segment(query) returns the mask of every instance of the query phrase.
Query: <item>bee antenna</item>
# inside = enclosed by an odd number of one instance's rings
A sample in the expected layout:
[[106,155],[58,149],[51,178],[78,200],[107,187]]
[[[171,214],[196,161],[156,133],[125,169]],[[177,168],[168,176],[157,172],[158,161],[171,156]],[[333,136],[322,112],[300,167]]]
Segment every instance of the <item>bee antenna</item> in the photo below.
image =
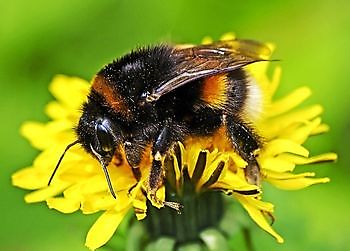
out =
[[107,167],[103,158],[100,154],[95,151],[91,144],[90,145],[90,146],[92,153],[96,156],[100,163],[104,172],[105,177],[108,185],[108,187],[112,196],[116,199],[116,195],[114,191],[113,187],[108,171]]
[[100,160],[100,162],[102,166],[107,182],[111,195],[115,198],[113,199],[116,199],[116,194],[115,194],[111,180],[106,166],[103,161]]
[[78,143],[79,143],[78,139],[77,141],[74,141],[74,142],[67,145],[63,153],[59,159],[58,163],[57,163],[55,168],[51,175],[49,180],[48,182],[48,186],[50,186],[52,180],[55,175],[57,170],[61,163],[65,155],[65,154],[70,148]]

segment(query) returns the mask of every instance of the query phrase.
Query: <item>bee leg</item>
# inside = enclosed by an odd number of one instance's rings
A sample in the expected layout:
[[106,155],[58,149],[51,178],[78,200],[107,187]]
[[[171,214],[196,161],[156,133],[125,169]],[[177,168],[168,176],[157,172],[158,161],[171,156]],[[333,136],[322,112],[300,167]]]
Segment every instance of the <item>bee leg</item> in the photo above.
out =
[[226,116],[226,122],[227,132],[235,149],[246,162],[248,163],[245,169],[245,174],[247,181],[251,184],[260,185],[261,177],[260,168],[256,159],[256,152],[261,146],[261,142],[259,136],[255,134],[253,130],[246,124],[239,119],[233,116]]
[[[163,180],[165,175],[165,171],[163,165],[165,157],[173,143],[178,140],[181,130],[176,132],[175,130],[165,126],[161,131],[156,140],[153,146],[152,153],[153,158],[152,165],[149,178],[149,189],[150,197],[159,203],[172,208],[180,212],[181,206],[179,203],[175,202],[160,201],[156,196],[156,192],[163,183]],[[175,125],[174,128],[178,128]]]
[[172,141],[170,135],[169,129],[168,127],[164,127],[161,131],[156,140],[153,146],[152,153],[153,158],[151,170],[149,178],[149,186],[150,192],[155,194],[155,193],[162,184],[164,175],[163,165],[163,161],[165,157],[165,156],[173,142]]
[[133,175],[137,182],[132,186],[128,189],[128,195],[131,195],[132,191],[137,185],[141,178],[141,172],[139,167],[131,167],[131,168]]
[[[141,172],[139,167],[138,166],[130,168],[132,169],[132,171],[133,175],[137,182],[130,188],[128,189],[128,193],[130,196],[133,189],[134,189],[140,180],[141,178]],[[117,149],[114,156],[114,163],[116,166],[120,166],[122,165],[124,161],[122,153]],[[130,162],[128,162],[129,164],[130,166]]]
[[141,172],[139,166],[140,161],[141,163],[141,159],[142,153],[144,149],[142,145],[133,144],[132,142],[126,141],[125,143],[124,141],[124,146],[126,157],[126,159],[131,168],[133,175],[136,180],[136,182],[130,189],[129,187],[128,194],[130,195],[132,191],[137,185],[141,178]]
[[139,167],[137,166],[138,167],[133,167],[131,168],[132,170],[133,175],[137,182],[139,182],[141,178],[141,172]]

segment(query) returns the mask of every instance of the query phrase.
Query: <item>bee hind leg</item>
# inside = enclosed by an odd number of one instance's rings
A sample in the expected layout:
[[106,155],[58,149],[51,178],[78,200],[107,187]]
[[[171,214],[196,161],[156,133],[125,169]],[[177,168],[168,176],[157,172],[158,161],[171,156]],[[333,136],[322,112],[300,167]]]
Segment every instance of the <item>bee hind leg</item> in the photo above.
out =
[[255,134],[253,129],[248,125],[240,120],[239,118],[232,116],[226,116],[226,124],[227,132],[232,144],[235,149],[244,160],[248,163],[245,169],[245,173],[246,179],[250,184],[260,185],[261,179],[260,168],[258,163],[256,159],[256,154],[257,150],[261,148],[261,140],[259,136]]

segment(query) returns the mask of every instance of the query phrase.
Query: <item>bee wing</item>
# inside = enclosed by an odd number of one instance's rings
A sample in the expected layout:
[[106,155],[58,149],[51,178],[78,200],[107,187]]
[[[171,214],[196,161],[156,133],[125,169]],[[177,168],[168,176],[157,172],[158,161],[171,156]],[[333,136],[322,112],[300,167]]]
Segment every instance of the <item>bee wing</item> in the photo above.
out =
[[268,60],[271,53],[270,49],[264,44],[249,40],[231,40],[227,41],[220,41],[212,44],[183,48],[176,48],[174,51],[175,57],[179,59],[174,73],[168,76],[162,83],[152,90],[152,92],[146,95],[146,102],[153,102],[157,100],[162,96],[196,79],[204,77],[232,71],[236,69],[241,68],[247,65],[255,62]]

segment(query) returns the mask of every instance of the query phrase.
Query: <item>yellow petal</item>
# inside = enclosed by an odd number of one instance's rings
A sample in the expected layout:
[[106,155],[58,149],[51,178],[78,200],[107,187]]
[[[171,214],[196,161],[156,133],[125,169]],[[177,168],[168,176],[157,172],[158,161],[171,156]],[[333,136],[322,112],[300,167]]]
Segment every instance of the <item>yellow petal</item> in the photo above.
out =
[[[266,75],[265,74],[269,63],[267,62],[262,61],[260,62],[246,66],[246,68],[249,73],[257,82],[257,84],[265,89],[269,82],[269,81]],[[265,52],[265,55],[259,55],[262,56],[263,58],[267,58],[267,57]]]
[[130,207],[121,211],[109,210],[103,213],[93,225],[90,229],[87,235],[85,244],[89,249],[94,250],[102,246],[112,237],[120,223],[130,208]]
[[289,153],[293,153],[302,156],[307,157],[309,154],[308,150],[299,144],[296,143],[290,140],[284,139],[277,139],[269,142],[266,145],[261,153],[261,158],[264,158],[270,156],[275,156],[282,153],[288,152]]
[[244,199],[248,204],[253,205],[258,209],[263,211],[272,213],[274,209],[274,205],[271,203],[262,201],[253,197],[249,197],[242,195],[239,196],[244,197]]
[[82,200],[84,196],[91,195],[91,194],[103,192],[108,191],[108,187],[107,183],[102,175],[96,175],[88,179],[75,184],[70,187],[64,191],[64,197],[78,200]]
[[[34,161],[33,165],[36,169],[40,169],[47,172],[47,178],[48,180],[57,163],[60,157],[65,146],[60,146],[56,147],[53,147],[46,149],[40,153]],[[83,165],[86,160],[86,153],[82,154],[80,150],[71,149],[65,156],[64,160],[61,164],[59,168],[58,174],[65,171],[67,169],[75,169],[82,170],[84,166]]]
[[247,183],[247,182],[244,177],[240,177],[236,174],[232,173],[231,171],[227,171],[223,176],[219,178],[218,182],[211,186],[211,188],[215,189],[215,188],[223,190],[242,191],[259,190],[258,186]]
[[279,136],[280,133],[284,132],[285,128],[295,123],[304,123],[320,115],[323,111],[323,107],[319,105],[315,105],[310,107],[302,109],[298,111],[291,112],[269,119],[267,119],[260,124],[260,130],[268,140],[269,139]]
[[45,112],[51,119],[56,120],[65,120],[65,119],[72,122],[73,123],[77,123],[81,114],[81,109],[77,109],[73,110],[64,106],[60,103],[56,101],[51,101],[45,108]]
[[[206,167],[208,159],[208,156],[209,152],[207,151],[195,151],[197,152],[192,155],[193,157],[190,161],[187,170],[188,168],[188,172],[191,179],[200,179],[202,174],[203,174],[204,170]],[[192,177],[195,175],[197,177]]]
[[286,129],[280,136],[282,138],[289,139],[299,144],[303,144],[308,138],[312,133],[313,130],[319,126],[321,122],[321,118],[319,117],[311,121],[297,126],[293,126],[291,130]]
[[62,120],[60,121],[49,122],[45,124],[37,122],[25,122],[21,127],[21,133],[24,137],[28,139],[33,146],[38,149],[43,150],[50,147],[64,144],[66,145],[76,140],[76,136],[74,134],[72,130],[73,125],[68,121]]
[[298,165],[310,164],[315,163],[327,162],[331,161],[335,161],[337,158],[337,154],[333,153],[326,153],[315,156],[310,157],[306,158],[301,156],[290,154],[284,153],[286,154],[281,155],[280,157],[290,161]]
[[235,33],[231,32],[226,32],[228,33],[224,33],[220,38],[221,41],[225,41],[234,40],[236,38]]
[[211,37],[207,36],[203,38],[201,42],[201,44],[205,44],[203,45],[207,44],[211,44],[213,41]]
[[114,199],[111,194],[106,192],[107,193],[92,194],[83,199],[81,203],[81,209],[84,214],[90,214],[95,213],[102,210],[107,210],[112,208],[116,206],[116,204],[120,205],[122,204],[125,206],[122,208],[125,208],[129,201],[126,202],[121,199],[122,197],[121,195],[117,193],[117,199]]
[[232,151],[227,153],[229,154],[229,155],[233,162],[237,168],[245,168],[247,164],[247,162],[243,160],[241,156],[239,156],[236,152]]
[[295,164],[292,162],[279,157],[278,155],[278,157],[264,158],[259,159],[259,163],[261,168],[264,169],[281,172],[291,171],[295,168]]
[[70,77],[62,75],[56,75],[52,81],[49,87],[50,92],[55,96],[57,100],[61,102],[65,106],[75,110],[79,109],[84,101],[85,101],[89,91],[90,85],[87,81],[81,79],[76,77]]
[[77,211],[80,207],[80,201],[75,200],[71,199],[64,198],[60,197],[62,198],[50,198],[46,200],[47,204],[50,209],[55,209],[63,213],[71,213]]
[[[267,95],[267,100],[271,100],[271,97],[274,93],[276,89],[279,84],[279,78],[281,74],[281,69],[279,66],[275,67],[273,74],[272,80],[269,79],[266,73],[268,67],[270,63],[269,61],[265,61],[257,63],[248,65],[246,68],[250,74],[251,75],[256,79],[259,86],[264,90],[264,94]],[[270,43],[264,43],[267,48],[260,48],[261,50],[259,51],[262,58],[269,59],[271,55],[275,48],[274,44]]]
[[[60,165],[60,169],[55,176],[54,180],[55,179],[59,178],[60,180],[69,182],[74,183],[78,183],[83,180],[86,180],[96,175],[96,172],[91,172],[86,169],[90,169],[91,165],[87,164],[85,166],[83,161],[80,162],[82,163],[75,163],[75,165],[70,164],[72,163],[67,163],[67,164],[63,166],[66,167],[62,169]],[[97,168],[101,168],[100,167],[96,167],[96,169],[98,170]]]
[[320,125],[316,128],[312,130],[311,134],[314,135],[321,134],[329,131],[330,129],[328,125],[326,124],[322,124]]
[[266,170],[266,177],[269,179],[277,179],[281,180],[292,179],[308,177],[312,177],[315,176],[315,173],[311,172],[307,172],[303,173],[295,174],[288,172],[276,172],[268,170]]
[[55,101],[51,101],[46,105],[45,110],[46,113],[52,120],[66,118],[70,112],[70,111],[60,104],[59,102]]
[[270,92],[268,94],[271,98],[274,95],[279,85],[281,77],[282,72],[282,68],[280,66],[276,66],[273,73],[272,79],[269,85],[268,86],[267,90]]
[[43,172],[42,170],[30,167],[31,168],[25,168],[18,171],[12,175],[12,184],[15,186],[20,187],[24,189],[33,190],[42,188],[47,186],[48,181],[47,172]]
[[309,97],[311,95],[311,91],[310,88],[306,87],[302,87],[295,90],[289,94],[285,97],[273,102],[269,107],[269,108],[267,112],[268,116],[271,117],[279,115],[284,113],[296,107]]
[[46,134],[42,135],[45,127],[45,124],[38,122],[29,122],[31,121],[23,123],[20,129],[20,132],[22,135],[23,136],[30,141],[30,142],[34,147],[39,149],[43,149],[47,148],[47,144],[44,140],[44,142],[39,142],[39,144],[35,141],[37,141],[37,136],[39,139],[41,135],[41,138],[43,138],[47,136]]
[[145,218],[146,217],[147,207],[146,203],[147,201],[145,196],[139,196],[138,199],[133,200],[133,208],[134,206],[136,216],[138,220],[141,220]]
[[203,172],[202,176],[196,185],[197,192],[208,180],[209,180],[215,171],[218,167],[221,161],[222,162],[225,164],[225,165],[221,174],[220,173],[220,177],[226,170],[227,163],[229,159],[229,155],[224,153],[222,153],[218,155],[216,154],[209,154],[206,167]]
[[45,188],[38,190],[37,190],[26,195],[25,198],[24,198],[27,203],[31,203],[43,201],[47,200],[47,199],[59,194],[67,188],[70,184],[71,183],[63,182],[56,182],[56,183]]
[[[258,208],[256,204],[258,200],[252,201],[250,197],[234,194],[234,195],[240,202],[246,210],[252,219],[263,229],[269,233],[273,236],[274,236],[278,243],[283,243],[284,241],[282,237],[277,233],[276,233],[267,221],[264,215],[261,210],[261,204]],[[266,208],[270,208],[270,206],[266,206]]]
[[288,190],[295,190],[302,189],[311,185],[321,183],[326,183],[330,181],[330,179],[328,178],[300,178],[283,180],[271,179],[267,178],[266,180],[270,183],[278,188]]
[[196,166],[197,164],[198,158],[201,152],[205,153],[206,159],[206,163],[208,163],[208,155],[210,154],[208,150],[205,150],[201,151],[201,149],[199,146],[193,145],[193,147],[191,147],[188,149],[186,149],[186,154],[185,163],[183,164],[187,165],[188,169],[189,176],[192,177]]
[[[187,164],[185,160],[187,155],[183,144],[179,142],[178,141],[178,145],[180,150],[180,154],[182,158],[182,163],[179,163],[179,161],[175,155],[175,153],[172,154],[173,158],[173,164],[175,176],[176,184],[177,188],[181,187],[180,186],[181,181],[182,177],[182,172],[183,165]],[[181,164],[182,166],[180,166]]]

